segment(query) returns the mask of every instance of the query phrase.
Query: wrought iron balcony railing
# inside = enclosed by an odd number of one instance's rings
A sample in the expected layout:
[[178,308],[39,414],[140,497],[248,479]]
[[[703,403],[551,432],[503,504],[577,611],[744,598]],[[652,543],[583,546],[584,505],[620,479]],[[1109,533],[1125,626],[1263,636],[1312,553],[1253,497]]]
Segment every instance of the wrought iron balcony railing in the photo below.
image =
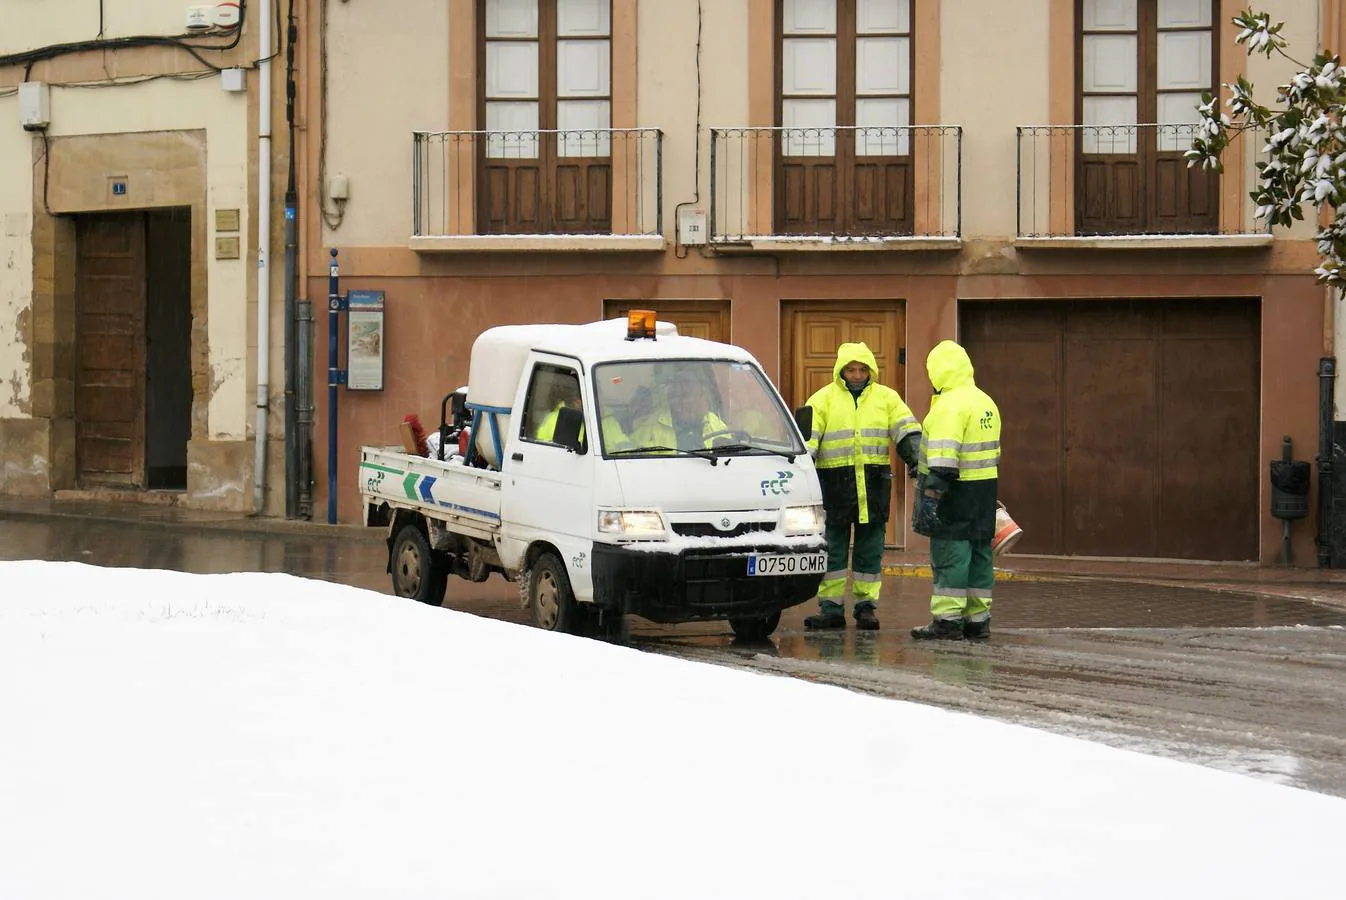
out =
[[712,243],[734,243],[766,238],[792,238],[856,242],[910,238],[958,238],[961,230],[961,126],[929,125],[924,126],[752,127],[711,129],[710,168],[710,236]]
[[1021,126],[1017,128],[1017,235],[1022,238],[1125,236],[1200,236],[1265,234],[1267,229],[1256,221],[1250,193],[1256,185],[1258,159],[1262,159],[1265,132],[1254,128],[1233,138],[1223,157],[1224,175],[1198,166],[1189,167],[1185,156],[1199,127],[1192,124],[1137,124],[1133,125],[1088,125]]
[[478,235],[658,235],[662,233],[662,131],[653,128],[567,130],[414,132],[413,233],[419,237]]

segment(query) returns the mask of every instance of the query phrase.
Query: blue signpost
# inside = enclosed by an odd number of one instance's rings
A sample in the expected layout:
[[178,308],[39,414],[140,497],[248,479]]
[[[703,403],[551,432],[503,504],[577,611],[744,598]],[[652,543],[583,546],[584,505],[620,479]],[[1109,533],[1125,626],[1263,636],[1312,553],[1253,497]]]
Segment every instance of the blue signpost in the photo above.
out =
[[329,271],[329,311],[328,452],[327,456],[328,472],[328,524],[337,524],[337,485],[338,387],[345,383],[347,373],[338,366],[339,314],[345,309],[346,301],[339,293],[339,276],[338,251],[334,247],[330,252],[331,259]]

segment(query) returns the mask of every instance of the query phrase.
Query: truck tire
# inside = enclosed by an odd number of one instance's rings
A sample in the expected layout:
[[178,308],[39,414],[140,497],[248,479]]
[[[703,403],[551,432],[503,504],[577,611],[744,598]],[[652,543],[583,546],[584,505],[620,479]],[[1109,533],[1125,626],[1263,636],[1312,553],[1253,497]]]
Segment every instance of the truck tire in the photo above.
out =
[[574,598],[564,564],[554,553],[547,552],[540,555],[528,570],[523,584],[534,624],[544,630],[572,634],[581,633],[586,619]]
[[778,612],[764,617],[742,618],[730,618],[729,623],[735,635],[736,640],[745,643],[760,643],[766,641],[779,625],[780,613]]
[[442,605],[447,584],[448,570],[442,561],[438,559],[430,547],[426,533],[415,523],[404,525],[396,535],[391,550],[391,570],[394,595],[408,598],[434,606]]

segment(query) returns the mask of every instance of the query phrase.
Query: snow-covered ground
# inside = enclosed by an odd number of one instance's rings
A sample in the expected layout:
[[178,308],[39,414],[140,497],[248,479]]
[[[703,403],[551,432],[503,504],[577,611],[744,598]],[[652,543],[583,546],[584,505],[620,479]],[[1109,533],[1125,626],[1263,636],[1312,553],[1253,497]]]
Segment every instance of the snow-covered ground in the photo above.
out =
[[978,898],[1323,897],[1340,895],[1341,875],[1323,856],[1346,829],[1346,800],[972,716],[797,681],[702,665],[425,606],[385,595],[278,574],[195,575],[45,562],[10,562],[0,564],[0,893],[7,900],[315,898],[608,898],[973,897]]

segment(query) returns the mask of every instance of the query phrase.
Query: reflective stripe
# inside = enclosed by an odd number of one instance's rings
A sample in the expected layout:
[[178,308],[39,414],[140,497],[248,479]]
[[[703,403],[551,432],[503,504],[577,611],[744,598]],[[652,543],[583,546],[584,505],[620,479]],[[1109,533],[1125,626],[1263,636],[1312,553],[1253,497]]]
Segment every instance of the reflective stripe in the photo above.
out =
[[914,417],[905,417],[894,424],[890,430],[889,437],[894,443],[898,443],[910,434],[920,434],[921,429]]
[[816,462],[821,463],[828,460],[839,459],[849,462],[851,456],[851,452],[849,448],[830,448],[826,450],[819,450],[815,458]]
[[854,587],[854,596],[857,601],[862,601],[877,602],[879,598],[881,590],[881,582],[857,582]]
[[876,582],[881,581],[881,573],[867,573],[855,572],[853,575],[854,581],[859,582]]
[[930,605],[932,616],[936,618],[961,618],[966,599],[965,597],[939,593],[932,593]]
[[825,578],[820,584],[817,593],[820,598],[826,598],[839,597],[844,594],[845,586],[845,579],[843,574],[843,577],[832,579]]
[[842,431],[839,430],[835,431],[828,431],[822,435],[820,442],[830,442],[851,441],[854,437],[854,430],[848,430]]
[[981,452],[993,450],[999,451],[1000,445],[999,440],[989,441],[963,443],[962,448],[963,452],[970,453]]
[[955,438],[947,438],[943,439],[926,440],[924,445],[928,448],[934,450],[952,450],[956,452],[961,448],[962,442]]
[[972,623],[982,623],[990,620],[990,611],[985,611],[979,613],[967,616],[965,621]]
[[863,428],[859,430],[859,435],[863,438],[877,438],[881,440],[887,440],[889,436],[889,431],[885,429],[879,429]]
[[982,458],[970,459],[964,458],[958,462],[958,469],[965,470],[993,468],[997,467],[998,462],[998,458]]
[[992,589],[988,588],[976,588],[968,587],[965,594],[970,598],[989,599],[992,597]]
[[827,582],[839,579],[844,580],[847,574],[846,569],[826,572],[824,576],[824,582]]
[[858,457],[852,448],[830,448],[818,451],[814,458],[816,463],[824,467],[844,467],[856,462],[863,464],[886,464],[889,458],[884,445],[861,446]]

